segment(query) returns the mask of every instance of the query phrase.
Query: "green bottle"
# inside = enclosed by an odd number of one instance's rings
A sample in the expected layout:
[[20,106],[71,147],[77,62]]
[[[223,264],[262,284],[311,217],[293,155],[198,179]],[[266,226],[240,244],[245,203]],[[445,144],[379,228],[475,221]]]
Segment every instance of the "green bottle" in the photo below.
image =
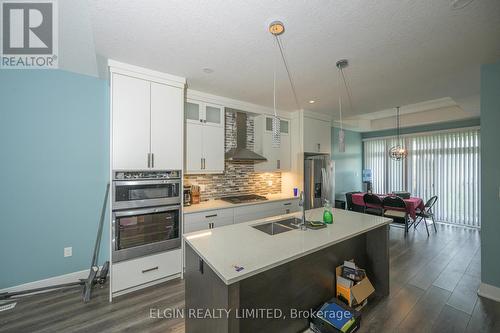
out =
[[328,200],[325,200],[323,218],[323,222],[328,224],[332,224],[333,222],[332,206]]

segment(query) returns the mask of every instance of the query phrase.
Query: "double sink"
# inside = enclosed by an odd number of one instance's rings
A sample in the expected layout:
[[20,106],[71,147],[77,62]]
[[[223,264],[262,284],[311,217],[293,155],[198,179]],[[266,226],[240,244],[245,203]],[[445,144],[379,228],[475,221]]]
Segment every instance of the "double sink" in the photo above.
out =
[[254,228],[270,235],[274,235],[293,230],[298,229],[302,219],[294,218],[286,218],[288,219],[279,220],[262,224],[251,226]]

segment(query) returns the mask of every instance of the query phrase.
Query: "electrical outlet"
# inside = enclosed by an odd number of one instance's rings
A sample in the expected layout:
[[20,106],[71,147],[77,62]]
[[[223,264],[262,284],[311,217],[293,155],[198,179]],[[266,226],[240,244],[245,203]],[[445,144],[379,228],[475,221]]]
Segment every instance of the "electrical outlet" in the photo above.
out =
[[64,250],[64,257],[71,257],[72,255],[72,247],[65,247]]

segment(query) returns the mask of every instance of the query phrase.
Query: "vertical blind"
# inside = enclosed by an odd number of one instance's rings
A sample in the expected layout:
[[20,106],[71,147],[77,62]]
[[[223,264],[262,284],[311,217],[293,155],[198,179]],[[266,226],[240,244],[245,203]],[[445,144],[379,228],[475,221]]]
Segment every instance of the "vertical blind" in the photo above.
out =
[[389,193],[395,191],[406,190],[414,196],[420,197],[425,201],[435,194],[439,197],[434,209],[435,216],[437,220],[456,224],[480,227],[480,150],[479,129],[470,129],[457,131],[408,136],[402,138],[409,153],[407,158],[402,161],[394,161],[389,157],[388,150],[397,143],[395,138],[368,140],[364,142],[364,168],[372,170],[373,186],[373,191],[377,193]]

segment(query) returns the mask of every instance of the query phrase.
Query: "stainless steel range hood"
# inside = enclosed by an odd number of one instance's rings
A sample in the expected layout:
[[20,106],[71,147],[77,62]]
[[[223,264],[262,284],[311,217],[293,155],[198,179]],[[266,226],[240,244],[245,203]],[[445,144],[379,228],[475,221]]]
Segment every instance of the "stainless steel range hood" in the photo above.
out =
[[225,158],[227,161],[242,162],[252,163],[268,161],[266,158],[248,149],[247,148],[247,128],[246,124],[247,116],[244,112],[236,112],[236,128],[237,126],[236,141],[237,143],[236,148],[231,149],[225,153]]

